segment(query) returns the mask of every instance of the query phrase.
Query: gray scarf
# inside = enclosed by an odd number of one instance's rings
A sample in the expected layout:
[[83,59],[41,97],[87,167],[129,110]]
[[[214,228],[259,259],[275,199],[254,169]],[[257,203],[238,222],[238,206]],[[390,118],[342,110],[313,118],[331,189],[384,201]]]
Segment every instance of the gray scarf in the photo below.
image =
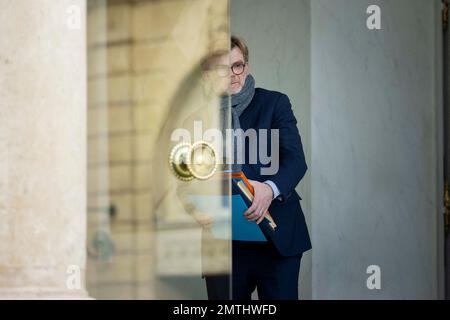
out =
[[[231,96],[231,112],[232,120],[231,122],[233,130],[241,129],[240,121],[239,118],[248,106],[252,100],[254,96],[255,92],[255,81],[252,75],[250,73],[247,77],[244,85],[240,92]],[[222,97],[221,102],[221,128],[225,138],[225,130],[223,130],[228,128],[230,112],[228,110],[230,104],[229,99],[229,95]],[[242,168],[241,164],[237,164],[237,139],[241,137],[234,134],[233,148],[234,160],[232,170],[241,170]],[[226,146],[224,142],[223,154],[225,158],[225,154]],[[242,149],[242,155],[244,152]]]

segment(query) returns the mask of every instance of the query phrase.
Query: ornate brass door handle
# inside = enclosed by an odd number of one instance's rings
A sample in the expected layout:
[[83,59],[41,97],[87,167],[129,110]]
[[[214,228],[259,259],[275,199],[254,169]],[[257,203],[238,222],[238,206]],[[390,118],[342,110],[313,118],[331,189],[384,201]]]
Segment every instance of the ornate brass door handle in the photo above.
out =
[[216,152],[213,146],[207,142],[203,141],[199,141],[191,145],[188,143],[181,143],[172,148],[169,158],[169,165],[173,174],[179,179],[183,181],[190,181],[194,179],[202,180],[206,180],[212,177],[216,171],[218,166]]

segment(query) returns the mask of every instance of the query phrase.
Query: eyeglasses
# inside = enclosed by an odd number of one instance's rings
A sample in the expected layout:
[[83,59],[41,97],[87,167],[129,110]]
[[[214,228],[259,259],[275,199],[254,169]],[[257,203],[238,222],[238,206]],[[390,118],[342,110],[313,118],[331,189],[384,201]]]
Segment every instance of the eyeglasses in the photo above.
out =
[[247,63],[236,63],[230,67],[227,65],[216,65],[211,68],[216,72],[218,76],[222,77],[226,77],[230,75],[230,69],[234,75],[241,75],[244,71]]

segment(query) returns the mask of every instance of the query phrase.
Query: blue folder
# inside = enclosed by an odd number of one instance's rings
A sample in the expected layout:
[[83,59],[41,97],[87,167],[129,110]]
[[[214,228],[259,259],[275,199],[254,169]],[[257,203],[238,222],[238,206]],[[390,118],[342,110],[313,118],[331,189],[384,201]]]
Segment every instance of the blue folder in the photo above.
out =
[[256,221],[248,221],[243,214],[248,208],[248,207],[241,194],[233,194],[232,197],[232,240],[248,241],[252,241],[263,242],[267,240],[260,228],[256,223]]
[[[231,235],[233,240],[263,242],[268,241],[255,221],[248,221],[243,214],[248,209],[248,205],[240,194],[234,194],[230,197],[232,202],[231,207],[232,217],[226,216],[219,216],[213,212],[217,210],[217,204],[221,203],[227,206],[229,197],[219,195],[215,196],[209,195],[190,195],[189,198],[198,209],[204,212],[210,212],[213,219],[213,223],[210,229],[215,238],[229,240]],[[230,231],[230,217],[232,228]]]

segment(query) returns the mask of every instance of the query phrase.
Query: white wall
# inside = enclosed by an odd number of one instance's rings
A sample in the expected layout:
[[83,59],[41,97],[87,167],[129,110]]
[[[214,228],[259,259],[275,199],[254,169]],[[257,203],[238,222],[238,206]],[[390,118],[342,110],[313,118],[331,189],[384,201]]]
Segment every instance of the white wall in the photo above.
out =
[[[441,100],[437,98],[439,70],[437,64],[439,60],[439,0],[397,0],[393,1],[329,0],[314,0],[311,4],[311,74],[312,78],[311,113],[312,160],[311,173],[311,192],[313,249],[312,298],[329,299],[396,299],[437,298],[439,294],[438,249],[440,204],[442,167],[440,147],[437,143],[441,128]],[[382,31],[369,31],[366,27],[366,8],[371,4],[378,4],[382,10]],[[381,267],[382,290],[368,290],[366,286],[366,267],[373,264]]]

